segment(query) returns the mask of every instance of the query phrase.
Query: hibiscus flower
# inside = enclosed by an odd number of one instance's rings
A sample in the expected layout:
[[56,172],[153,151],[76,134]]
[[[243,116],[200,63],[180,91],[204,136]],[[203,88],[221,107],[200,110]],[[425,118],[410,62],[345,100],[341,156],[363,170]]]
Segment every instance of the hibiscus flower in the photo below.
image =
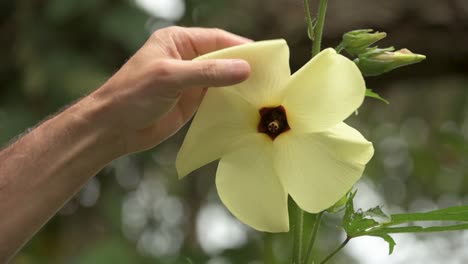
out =
[[244,59],[251,65],[251,75],[247,80],[234,86],[208,89],[177,156],[176,167],[180,178],[210,162],[220,159],[216,174],[216,184],[219,197],[232,214],[246,224],[260,231],[284,232],[289,230],[287,200],[289,194],[301,209],[311,213],[320,212],[330,207],[346,194],[363,174],[365,166],[374,154],[372,143],[368,141],[356,130],[342,122],[363,103],[366,87],[362,75],[355,64],[332,49],[326,49],[312,59],[292,76],[289,67],[289,48],[284,40],[271,40],[251,43],[206,54],[196,59]]

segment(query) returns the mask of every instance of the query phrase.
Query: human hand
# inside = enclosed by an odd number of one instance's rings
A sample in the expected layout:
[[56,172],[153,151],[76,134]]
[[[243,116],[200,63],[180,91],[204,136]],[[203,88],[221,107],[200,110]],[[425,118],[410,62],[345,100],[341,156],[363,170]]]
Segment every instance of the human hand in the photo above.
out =
[[156,31],[136,54],[106,83],[84,100],[97,107],[96,122],[102,130],[110,136],[117,139],[121,155],[147,149],[155,146],[180,129],[191,118],[198,107],[208,87],[220,87],[234,84],[247,79],[250,72],[250,68],[247,62],[240,60],[214,60],[190,61],[196,57],[216,50],[246,43],[251,40],[217,29],[170,27]]

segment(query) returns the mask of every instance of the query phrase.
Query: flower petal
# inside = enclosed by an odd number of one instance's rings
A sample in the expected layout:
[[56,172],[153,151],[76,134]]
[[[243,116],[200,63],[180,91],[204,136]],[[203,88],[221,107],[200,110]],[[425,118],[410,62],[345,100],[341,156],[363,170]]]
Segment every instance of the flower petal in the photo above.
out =
[[208,90],[193,120],[177,156],[176,162],[176,166],[179,176],[182,177],[206,164],[219,158],[235,143],[243,137],[257,133],[257,126],[260,117],[258,111],[236,93],[226,88],[217,88]]
[[277,232],[285,232],[289,230],[289,225],[287,203],[287,194],[284,190],[277,175],[274,170],[272,154],[273,152],[273,146],[270,139],[266,136],[262,134],[258,134],[243,141],[242,144],[237,145],[236,150],[222,157],[218,167],[216,178],[216,183],[219,195],[226,207],[240,220],[246,224],[260,231]]
[[245,60],[250,64],[251,70],[251,74],[247,80],[239,84],[231,86],[237,91],[249,102],[257,108],[268,106],[277,106],[281,103],[283,96],[283,91],[290,78],[289,57],[289,49],[285,40],[280,39],[278,40],[260,41],[233,47],[210,53],[195,59],[241,59]]
[[285,98],[282,105],[287,109],[288,118],[288,122],[293,130],[300,132],[316,132],[323,131],[337,124],[345,119],[361,105],[364,99],[365,93],[365,83],[361,73],[357,67],[352,61],[341,55],[337,54],[335,50],[328,49],[323,51],[311,60],[292,76],[289,84],[287,85]]
[[359,132],[343,123],[341,123],[327,131],[319,133],[299,134],[292,131],[278,137],[274,142],[275,154],[275,167],[286,190],[303,210],[312,213],[317,213],[329,208],[347,193],[362,175],[366,164],[372,156],[374,151],[372,143],[367,141]]
[[363,135],[358,131],[352,127],[343,122],[342,122],[337,125],[333,127],[328,130],[317,134],[321,137],[319,140],[328,146],[338,155],[340,160],[346,160],[353,161],[359,164],[365,165],[369,162],[372,157],[374,153],[374,149],[372,143],[365,139]]

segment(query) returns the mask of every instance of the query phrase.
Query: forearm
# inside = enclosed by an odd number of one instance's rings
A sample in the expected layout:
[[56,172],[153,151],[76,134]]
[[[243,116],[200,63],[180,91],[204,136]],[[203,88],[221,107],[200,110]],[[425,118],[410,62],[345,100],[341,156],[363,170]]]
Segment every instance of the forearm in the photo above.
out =
[[152,148],[177,131],[193,116],[203,97],[207,87],[223,87],[241,82],[247,79],[250,73],[250,68],[247,62],[233,59],[192,61],[196,56],[217,50],[247,43],[249,40],[218,29],[212,29],[170,27],[156,31],[136,54],[105,84],[91,95],[55,117],[45,122],[15,143],[0,153],[0,264],[9,258],[71,197],[94,175],[108,163],[120,155]]
[[0,263],[7,261],[43,224],[94,175],[108,163],[119,155],[118,142],[116,138],[109,137],[99,126],[99,117],[102,107],[90,98],[86,98],[77,104],[47,121],[4,150],[0,154]]

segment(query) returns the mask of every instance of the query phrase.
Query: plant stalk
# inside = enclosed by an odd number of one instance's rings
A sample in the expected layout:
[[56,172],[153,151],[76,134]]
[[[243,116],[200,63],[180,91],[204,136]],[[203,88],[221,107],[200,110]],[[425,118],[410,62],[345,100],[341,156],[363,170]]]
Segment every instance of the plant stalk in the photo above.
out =
[[266,233],[265,235],[264,233],[264,263],[274,264],[278,264],[277,263],[273,248],[273,234]]
[[327,8],[328,0],[320,0],[320,2],[318,12],[316,25],[314,31],[314,41],[312,51],[312,56],[314,56],[318,54],[321,50],[321,45],[324,26]]
[[303,264],[302,260],[303,260],[302,256],[303,252],[303,242],[304,212],[294,201],[295,207],[295,225],[293,231],[293,259],[292,264]]
[[308,247],[304,264],[312,264],[313,262],[312,253],[315,243],[317,234],[321,223],[322,217],[324,212],[322,211],[315,216],[315,221],[314,221],[308,244]]
[[351,237],[347,237],[345,241],[342,242],[342,244],[340,244],[340,246],[327,256],[324,260],[320,262],[320,264],[324,264],[328,261],[334,256],[342,249],[346,246],[351,239]]
[[[293,231],[293,255],[292,264],[309,264],[312,258],[312,249],[315,243],[315,239],[319,228],[323,212],[316,215],[312,230],[311,236],[309,242],[306,259],[303,258],[303,245],[304,221],[305,213],[295,202],[295,225]],[[313,36],[311,39],[313,40],[312,51],[312,58],[320,52],[324,26],[327,8],[328,0],[320,0],[317,18],[315,28],[312,20],[308,0],[304,0],[304,10],[306,17],[309,37]]]

